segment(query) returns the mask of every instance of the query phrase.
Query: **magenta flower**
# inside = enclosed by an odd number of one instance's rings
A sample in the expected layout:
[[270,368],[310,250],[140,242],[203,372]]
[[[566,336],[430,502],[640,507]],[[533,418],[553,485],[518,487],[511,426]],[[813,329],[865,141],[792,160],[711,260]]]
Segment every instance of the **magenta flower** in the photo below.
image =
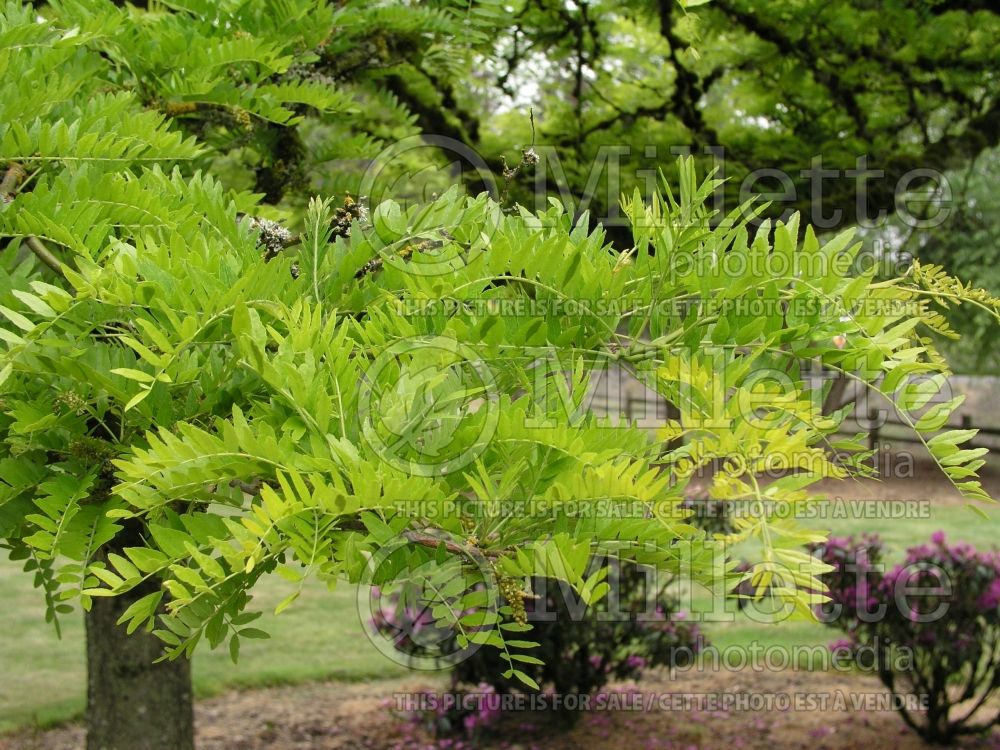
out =
[[853,651],[854,645],[849,639],[841,638],[833,641],[828,644],[828,648],[832,653],[843,652],[849,652]]
[[629,655],[626,660],[627,667],[631,669],[643,669],[646,665],[646,660],[644,657],[637,655]]
[[980,597],[977,604],[980,609],[987,610],[995,610],[1000,603],[1000,577],[993,580],[989,588]]

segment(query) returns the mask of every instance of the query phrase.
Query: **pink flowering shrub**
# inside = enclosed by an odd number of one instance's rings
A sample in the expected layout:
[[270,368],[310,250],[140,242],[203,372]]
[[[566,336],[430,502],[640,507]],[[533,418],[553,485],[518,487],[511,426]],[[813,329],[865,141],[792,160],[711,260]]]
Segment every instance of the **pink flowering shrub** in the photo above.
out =
[[443,658],[449,648],[454,648],[452,631],[437,627],[430,607],[417,598],[409,598],[402,596],[400,591],[384,592],[378,587],[372,587],[370,594],[372,606],[369,627],[383,635],[387,640],[391,641],[392,647],[402,654],[417,654],[424,656],[436,649]]
[[846,637],[832,645],[837,649],[869,654],[871,663],[862,665],[876,672],[886,687],[895,694],[926,696],[926,711],[914,711],[906,701],[896,701],[904,721],[927,741],[947,744],[964,735],[986,732],[1000,721],[1000,714],[989,701],[1000,686],[1000,553],[978,551],[969,544],[948,544],[942,531],[935,533],[929,543],[908,549],[904,562],[887,570],[882,561],[884,547],[878,536],[832,538],[815,552],[835,569],[824,576],[832,600],[821,607],[818,614],[823,621],[844,631]]
[[[549,687],[559,694],[593,694],[612,680],[638,680],[646,669],[669,665],[687,665],[705,641],[696,624],[684,620],[674,598],[664,592],[663,580],[654,592],[647,589],[654,584],[642,567],[630,563],[612,563],[612,572],[607,579],[612,591],[594,607],[583,608],[579,602],[574,602],[569,588],[554,581],[533,581],[532,588],[539,596],[525,601],[527,620],[533,627],[526,637],[540,645],[530,653],[543,663],[520,665],[542,688]],[[485,682],[502,691],[524,690],[522,686],[501,676],[507,667],[497,651],[481,649],[457,665],[454,674],[458,683],[471,684]]]
[[[526,619],[532,628],[524,637],[540,644],[528,653],[541,661],[517,665],[539,684],[538,693],[556,693],[562,696],[594,695],[612,680],[638,680],[646,670],[660,666],[687,666],[705,643],[696,623],[687,621],[677,609],[676,600],[664,592],[662,584],[652,591],[643,568],[630,563],[612,563],[614,572],[607,579],[612,591],[593,608],[574,601],[568,588],[552,580],[533,580],[532,589],[539,597],[525,599]],[[522,683],[502,677],[509,667],[495,649],[481,648],[457,663],[453,668],[451,692],[468,691],[470,700],[438,705],[431,710],[414,714],[410,719],[433,734],[471,740],[490,734],[501,720],[516,722],[529,717],[504,716],[500,709],[502,694],[531,692]],[[394,632],[414,633],[417,641],[422,627],[432,627],[431,623],[420,623],[417,611],[399,607],[396,598],[387,597],[381,626]],[[579,718],[579,711],[559,710],[558,706],[574,705],[574,700],[548,703],[553,718],[566,725]],[[402,649],[408,648],[408,638],[397,639]]]
[[845,537],[831,536],[824,545],[814,548],[814,552],[835,569],[822,577],[828,588],[829,601],[818,608],[818,615],[825,624],[838,626],[848,634],[848,641],[865,617],[865,612],[877,608],[880,600],[877,594],[878,586],[885,569],[884,558],[884,544],[878,535],[865,533],[858,537]]

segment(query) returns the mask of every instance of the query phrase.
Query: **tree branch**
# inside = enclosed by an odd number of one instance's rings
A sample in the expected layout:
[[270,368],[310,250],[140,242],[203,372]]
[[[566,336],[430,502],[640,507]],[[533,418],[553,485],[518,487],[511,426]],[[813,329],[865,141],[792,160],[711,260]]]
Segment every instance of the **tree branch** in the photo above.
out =
[[[9,164],[0,183],[0,200],[4,203],[10,203],[22,182],[27,176],[27,171],[18,163],[14,162]],[[62,264],[58,258],[49,250],[39,238],[29,235],[24,238],[25,243],[41,262],[59,275],[64,275]]]
[[[795,59],[810,71],[814,80],[826,88],[834,101],[839,104],[854,122],[856,133],[867,141],[871,139],[865,114],[856,97],[852,88],[844,82],[840,75],[821,66],[815,49],[801,40],[792,39],[779,29],[766,23],[759,15],[736,8],[726,0],[719,0],[714,5],[726,15],[762,40],[771,43],[782,53]],[[662,6],[668,0],[660,0]]]
[[492,551],[485,551],[472,545],[462,545],[441,539],[432,535],[414,531],[403,532],[403,538],[412,543],[434,549],[443,547],[449,552],[456,555],[477,555],[491,559],[500,558],[500,553]]

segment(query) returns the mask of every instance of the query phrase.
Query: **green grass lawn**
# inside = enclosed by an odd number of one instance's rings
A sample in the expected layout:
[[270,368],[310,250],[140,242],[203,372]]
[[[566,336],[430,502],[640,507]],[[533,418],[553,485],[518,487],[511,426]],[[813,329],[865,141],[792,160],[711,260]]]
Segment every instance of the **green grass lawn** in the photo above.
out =
[[[346,586],[331,592],[316,582],[309,584],[296,604],[277,617],[269,613],[289,591],[288,584],[275,577],[259,586],[256,602],[267,611],[260,625],[272,634],[270,641],[243,640],[239,665],[232,665],[225,648],[215,652],[200,649],[193,663],[197,695],[204,696],[232,687],[337,679],[351,681],[398,676],[405,671],[381,655],[367,639],[359,621],[354,590]],[[53,628],[43,623],[41,595],[31,587],[30,577],[6,560],[0,562],[0,599],[3,603],[3,636],[0,645],[0,731],[31,723],[45,725],[78,716],[83,709],[85,684],[82,618],[78,613],[64,617],[62,640],[56,638]],[[880,533],[890,545],[890,562],[902,558],[906,547],[925,541],[935,529],[943,529],[952,541],[968,541],[985,548],[996,543],[996,526],[962,506],[949,504],[931,508],[930,518],[834,519],[814,522],[842,535],[866,530]],[[732,622],[706,624],[705,631],[718,648],[759,642],[763,647],[825,644],[837,636],[833,630],[811,622],[758,623],[738,613]],[[691,608],[696,612],[710,600],[705,593],[694,594]],[[992,518],[999,509],[986,508]]]
[[[936,505],[932,503],[926,518],[919,517],[899,518],[830,518],[814,520],[810,525],[831,530],[831,534],[840,536],[857,535],[865,531],[879,534],[887,546],[887,563],[891,565],[902,560],[908,547],[927,542],[932,533],[940,529],[945,532],[949,542],[970,542],[982,550],[997,546],[1000,536],[997,532],[996,520],[1000,513],[1000,507],[980,506],[989,517],[988,521],[968,507],[953,503]],[[734,614],[731,622],[715,622],[704,626],[712,644],[721,650],[729,646],[746,645],[755,641],[765,648],[772,646],[808,646],[826,644],[840,636],[837,631],[817,622],[791,621],[775,623],[759,622],[736,610],[735,601],[731,600],[725,604]],[[710,610],[712,606],[712,597],[707,591],[693,593],[691,600],[694,612]]]
[[[271,640],[242,640],[239,664],[233,665],[224,646],[216,651],[200,648],[193,662],[195,689],[199,696],[211,695],[227,687],[289,683],[328,679],[352,681],[401,675],[405,671],[379,653],[369,641],[360,625],[355,590],[345,586],[332,592],[317,582],[308,583],[298,601],[278,617],[271,614],[278,602],[290,593],[290,585],[275,576],[258,587],[255,603],[266,610],[260,626],[272,634]],[[3,604],[0,662],[0,732],[25,724],[51,724],[81,715],[85,696],[85,663],[82,616],[79,612],[63,617],[61,641],[43,620],[44,609],[39,591],[32,588],[30,577],[6,559],[0,562],[0,600]]]

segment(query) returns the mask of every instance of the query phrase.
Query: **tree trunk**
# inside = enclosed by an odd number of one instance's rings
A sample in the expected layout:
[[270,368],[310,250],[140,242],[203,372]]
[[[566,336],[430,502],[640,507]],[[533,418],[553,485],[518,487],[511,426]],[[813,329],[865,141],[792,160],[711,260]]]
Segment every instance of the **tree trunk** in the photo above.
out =
[[153,663],[162,654],[163,642],[141,629],[128,636],[124,627],[116,624],[122,613],[135,601],[154,589],[140,586],[125,595],[114,597],[94,597],[91,611],[85,614],[88,676],[87,721],[87,750],[194,750],[192,686],[190,663],[186,658]]

